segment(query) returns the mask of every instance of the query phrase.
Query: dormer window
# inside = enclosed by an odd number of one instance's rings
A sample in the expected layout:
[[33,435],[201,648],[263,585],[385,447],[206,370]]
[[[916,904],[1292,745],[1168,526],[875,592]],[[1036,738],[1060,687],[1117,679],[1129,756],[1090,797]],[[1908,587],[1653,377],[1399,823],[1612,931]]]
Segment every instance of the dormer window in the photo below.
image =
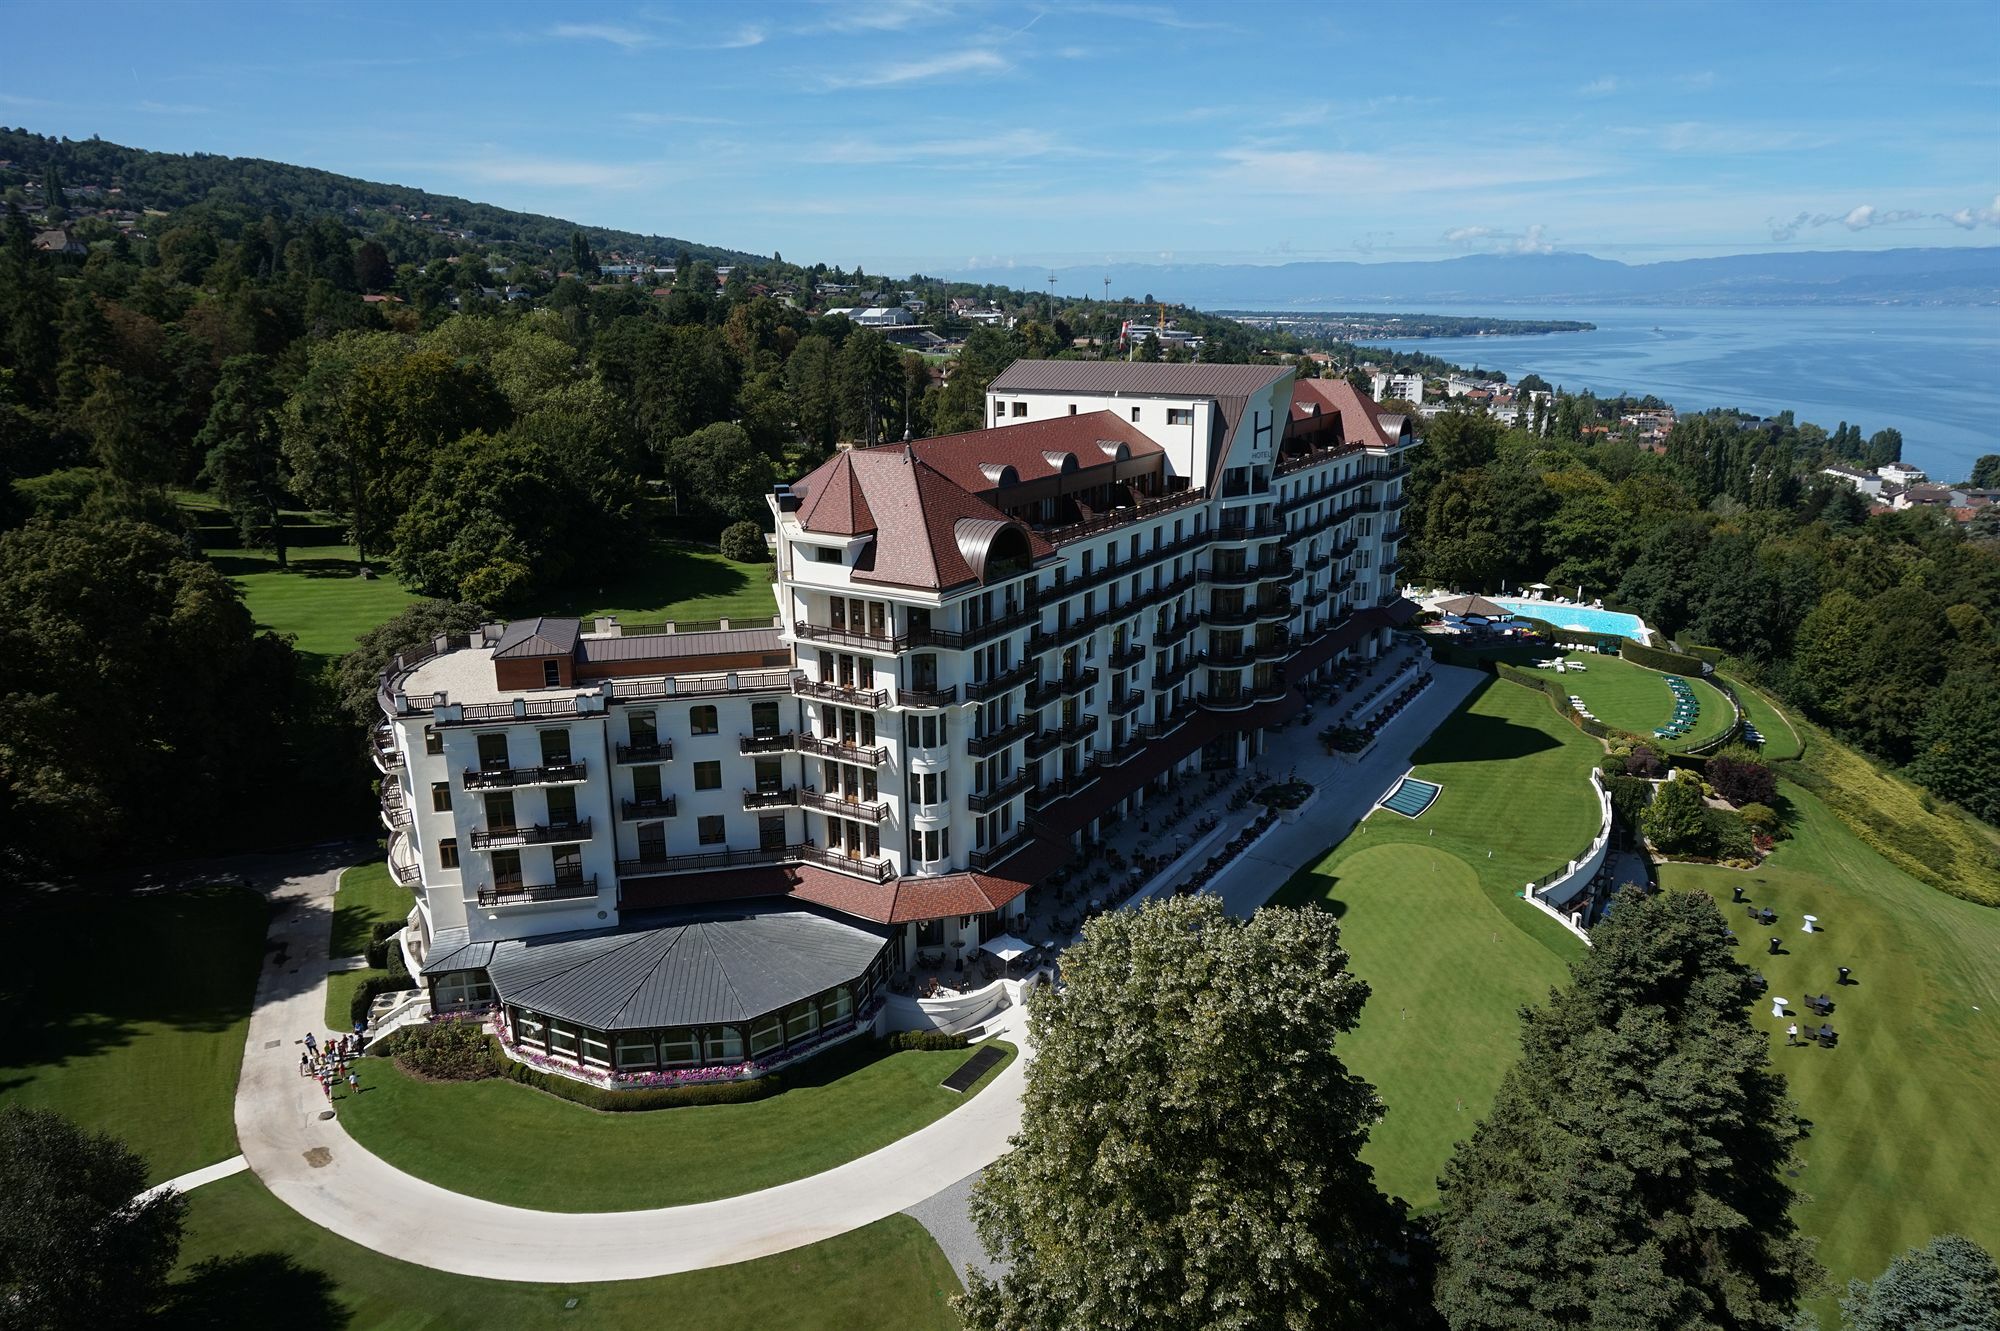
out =
[[557,687],[561,684],[559,664],[556,659],[544,659],[543,666],[544,687]]

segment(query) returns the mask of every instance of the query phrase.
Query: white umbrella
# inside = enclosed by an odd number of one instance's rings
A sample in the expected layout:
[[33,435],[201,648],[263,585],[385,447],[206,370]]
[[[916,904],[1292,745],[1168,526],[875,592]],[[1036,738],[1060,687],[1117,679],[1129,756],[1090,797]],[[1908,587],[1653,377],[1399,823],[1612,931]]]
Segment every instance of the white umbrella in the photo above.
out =
[[983,941],[980,950],[990,953],[1004,961],[1010,962],[1033,950],[1031,945],[1010,934]]

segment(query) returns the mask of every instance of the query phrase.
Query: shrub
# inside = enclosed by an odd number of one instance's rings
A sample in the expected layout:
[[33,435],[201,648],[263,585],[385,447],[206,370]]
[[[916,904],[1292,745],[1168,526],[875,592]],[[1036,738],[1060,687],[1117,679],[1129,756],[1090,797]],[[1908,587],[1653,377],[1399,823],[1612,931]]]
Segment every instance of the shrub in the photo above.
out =
[[477,1023],[451,1021],[414,1025],[398,1031],[387,1040],[388,1051],[405,1070],[429,1080],[456,1081],[479,1080],[499,1074],[501,1055],[492,1037]]
[[1703,817],[1712,856],[1725,860],[1748,860],[1754,858],[1753,831],[1736,812],[1712,808],[1704,809]]
[[1658,778],[1665,770],[1659,754],[1653,749],[1643,746],[1636,746],[1627,757],[1623,769],[1626,775],[1644,778]]
[[1621,658],[1653,670],[1700,678],[1703,674],[1701,659],[1694,656],[1643,645],[1628,639],[1621,639],[1618,650]]
[[719,543],[720,553],[726,558],[735,562],[750,563],[763,562],[768,556],[768,550],[762,530],[753,522],[747,520],[731,524],[722,531]]
[[1738,818],[1754,833],[1776,838],[1780,828],[1779,819],[1774,809],[1765,803],[1746,803],[1737,812]]
[[1651,785],[1641,778],[1621,775],[1611,775],[1606,778],[1605,785],[1611,801],[1614,815],[1624,827],[1636,831],[1641,828],[1643,815],[1651,792]]
[[1706,767],[1707,779],[1721,797],[1738,806],[1751,803],[1770,804],[1775,797],[1775,778],[1771,768],[1760,763],[1719,756],[1710,760]]
[[689,1106],[747,1103],[774,1095],[783,1088],[780,1076],[776,1073],[744,1081],[698,1083],[689,1086],[617,1090],[588,1084],[557,1074],[545,1072],[523,1063],[506,1060],[501,1074],[517,1082],[598,1111],[607,1112],[633,1112]]
[[969,1042],[965,1036],[936,1030],[913,1030],[893,1033],[886,1042],[890,1051],[938,1051],[968,1048]]
[[[371,1010],[374,998],[383,993],[416,988],[416,983],[405,968],[400,947],[389,945],[384,956],[385,974],[370,977],[357,987],[351,996],[349,1018],[351,1023],[365,1023]],[[374,964],[374,945],[370,944],[369,961]]]
[[1641,825],[1647,837],[1664,853],[1700,856],[1710,854],[1714,843],[1714,826],[1705,816],[1708,810],[1703,801],[1699,781],[1683,776],[1663,783],[1641,819]]

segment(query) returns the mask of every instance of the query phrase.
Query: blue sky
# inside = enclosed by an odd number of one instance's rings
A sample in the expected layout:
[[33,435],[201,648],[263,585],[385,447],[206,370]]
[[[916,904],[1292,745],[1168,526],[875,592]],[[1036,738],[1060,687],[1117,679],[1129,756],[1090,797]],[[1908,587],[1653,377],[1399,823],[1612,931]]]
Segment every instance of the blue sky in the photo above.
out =
[[501,5],[64,4],[56,22],[10,22],[0,52],[0,121],[157,149],[263,156],[611,226],[897,273],[1003,262],[1436,258],[1485,250],[1577,250],[1634,261],[1758,250],[2000,243],[2000,4],[1481,4],[1387,6],[876,0],[869,4]]

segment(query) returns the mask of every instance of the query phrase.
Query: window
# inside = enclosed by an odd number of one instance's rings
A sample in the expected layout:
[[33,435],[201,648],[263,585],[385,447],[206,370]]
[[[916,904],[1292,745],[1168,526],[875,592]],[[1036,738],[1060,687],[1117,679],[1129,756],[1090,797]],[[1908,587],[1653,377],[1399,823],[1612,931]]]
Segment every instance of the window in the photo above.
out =
[[741,1061],[743,1055],[743,1041],[741,1029],[735,1026],[718,1026],[706,1028],[705,1038],[707,1062],[718,1063]]
[[698,842],[703,845],[718,845],[726,842],[725,819],[722,815],[704,815],[697,819]]
[[818,1029],[819,1017],[817,1005],[811,1000],[805,1000],[785,1010],[785,1036],[788,1043],[799,1042],[809,1037]]
[[633,768],[633,785],[635,803],[657,803],[662,797],[662,782],[661,769],[655,766]]
[[564,827],[576,827],[579,823],[575,787],[557,787],[547,791],[548,821],[551,826]]
[[702,761],[694,764],[693,768],[694,788],[699,791],[721,789],[720,765],[720,761]]
[[454,971],[437,978],[434,988],[434,1003],[439,1008],[450,1008],[492,1002],[493,988],[485,971]]
[[749,1033],[749,1054],[754,1058],[779,1046],[783,1040],[783,1028],[778,1014],[773,1013],[757,1020],[751,1025]]
[[506,769],[510,762],[507,737],[504,733],[489,733],[478,734],[476,741],[479,764],[482,770]]
[[820,1023],[822,1027],[830,1026],[849,1017],[853,1010],[852,992],[848,986],[843,985],[818,997]]
[[1078,415],[1078,406],[1074,403],[1068,404],[1068,415],[1073,416]]
[[451,807],[450,785],[448,781],[432,782],[431,793],[434,812],[448,812]]
[[843,562],[842,553],[840,549],[821,546],[809,546],[808,548],[812,562],[832,564],[839,564]]
[[510,829],[516,826],[515,808],[512,794],[507,792],[486,795],[483,801],[487,827],[491,830]]
[[690,708],[690,733],[696,735],[712,735],[718,733],[718,723],[717,708],[712,705],[703,705]]
[[754,761],[754,787],[759,793],[774,794],[783,789],[783,764],[781,759],[773,758],[759,758]]
[[1012,416],[1016,418],[1025,418],[1028,414],[1028,405],[1024,402],[1016,402],[1012,404]]
[[1193,425],[1194,411],[1190,408],[1167,408],[1167,425]]
[[1130,418],[1132,422],[1136,423],[1140,421],[1141,408],[1137,406],[1133,406],[1130,410]]
[[917,944],[921,947],[941,946],[944,940],[942,919],[921,921],[917,929]]
[[662,1032],[660,1043],[661,1061],[668,1066],[688,1066],[701,1062],[701,1044],[699,1028],[677,1028]]
[[443,741],[442,737],[433,726],[425,726],[424,731],[424,740],[425,752],[430,755],[441,755],[443,751]]
[[493,880],[496,886],[505,885],[518,885],[522,880],[520,857],[519,850],[499,850],[492,853]]
[[551,1053],[575,1059],[577,1053],[577,1030],[573,1025],[557,1021],[550,1021],[548,1028],[548,1045]]
[[544,659],[542,663],[543,667],[544,687],[555,688],[561,685],[559,662],[554,659]]
[[457,869],[459,865],[458,844],[456,838],[446,838],[439,841],[438,846],[439,859],[441,867],[445,869]]
[[779,733],[779,704],[774,701],[760,701],[753,704],[751,710],[752,727],[753,735],[758,738],[773,738]]
[[650,1032],[625,1032],[619,1034],[617,1048],[617,1066],[622,1069],[635,1069],[652,1068],[658,1064],[658,1052]]
[[640,862],[653,863],[666,859],[666,826],[662,821],[640,825],[637,838]]
[[786,819],[784,815],[761,815],[758,820],[759,832],[759,845],[761,849],[768,850],[780,849],[786,845]]
[[545,1048],[547,1044],[547,1025],[538,1014],[519,1009],[514,1009],[513,1029],[518,1043],[538,1048]]
[[539,732],[540,746],[543,766],[547,767],[568,766],[571,761],[571,753],[569,731],[565,730],[547,730]]
[[633,713],[627,718],[631,745],[637,749],[656,745],[658,739],[656,714],[652,712]]
[[605,1034],[584,1029],[580,1031],[582,1055],[583,1062],[588,1065],[608,1068],[610,1064],[610,1050]]

